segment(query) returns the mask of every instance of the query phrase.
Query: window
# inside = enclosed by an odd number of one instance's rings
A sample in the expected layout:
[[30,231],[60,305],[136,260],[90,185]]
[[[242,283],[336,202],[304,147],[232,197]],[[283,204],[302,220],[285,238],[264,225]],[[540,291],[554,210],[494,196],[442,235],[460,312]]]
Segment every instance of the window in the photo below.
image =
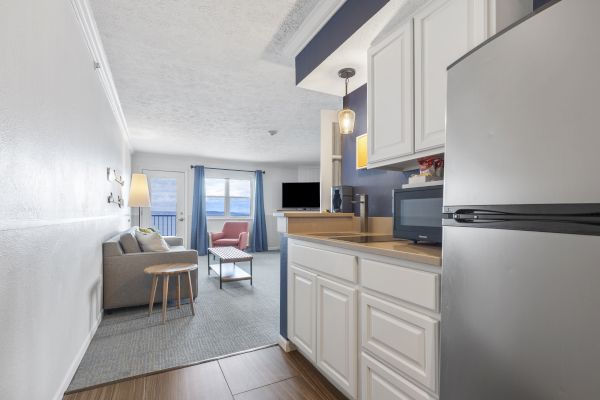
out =
[[218,178],[205,178],[206,200],[207,217],[251,217],[251,181],[242,179]]

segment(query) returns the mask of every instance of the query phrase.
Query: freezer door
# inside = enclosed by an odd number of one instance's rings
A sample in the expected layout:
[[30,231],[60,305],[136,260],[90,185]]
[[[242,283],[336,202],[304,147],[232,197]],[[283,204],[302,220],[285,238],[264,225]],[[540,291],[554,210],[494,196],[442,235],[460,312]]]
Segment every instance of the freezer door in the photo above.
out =
[[562,0],[491,41],[448,70],[447,128],[444,205],[572,203],[600,203],[600,179],[597,163],[600,146],[599,100],[600,86],[600,46],[597,41],[600,36],[600,0]]
[[466,228],[445,226],[443,231],[444,239],[442,285],[441,358],[441,400],[507,400],[588,399],[597,398],[600,391],[600,374],[598,364],[600,357],[600,237],[537,232]]

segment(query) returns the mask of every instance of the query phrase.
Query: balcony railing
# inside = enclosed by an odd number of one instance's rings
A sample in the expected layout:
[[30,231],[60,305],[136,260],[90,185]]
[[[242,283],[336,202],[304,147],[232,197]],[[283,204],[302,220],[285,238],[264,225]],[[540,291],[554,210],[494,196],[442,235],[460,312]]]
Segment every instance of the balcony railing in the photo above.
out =
[[176,214],[169,215],[171,214],[163,215],[165,214],[152,214],[152,223],[155,228],[158,229],[162,236],[176,236]]

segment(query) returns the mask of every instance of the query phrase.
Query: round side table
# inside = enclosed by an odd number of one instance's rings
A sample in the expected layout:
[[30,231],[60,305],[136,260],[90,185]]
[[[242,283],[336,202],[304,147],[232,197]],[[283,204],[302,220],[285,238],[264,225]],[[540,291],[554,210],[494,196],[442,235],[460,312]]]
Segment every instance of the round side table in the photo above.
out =
[[191,280],[191,271],[198,269],[198,264],[176,263],[169,263],[167,264],[161,264],[150,266],[144,269],[144,273],[152,275],[152,285],[150,290],[149,309],[149,316],[152,313],[157,285],[159,277],[163,276],[162,323],[165,323],[166,319],[167,303],[169,279],[172,275],[176,276],[177,280],[176,288],[177,292],[177,308],[180,308],[181,304],[181,297],[180,274],[186,274],[187,276],[189,299],[192,314],[195,315],[193,296],[193,292]]

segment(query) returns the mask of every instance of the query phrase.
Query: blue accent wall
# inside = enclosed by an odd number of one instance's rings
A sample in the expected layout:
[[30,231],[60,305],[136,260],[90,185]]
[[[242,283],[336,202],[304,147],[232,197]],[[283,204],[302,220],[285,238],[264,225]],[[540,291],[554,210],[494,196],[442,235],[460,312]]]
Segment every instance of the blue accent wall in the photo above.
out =
[[288,251],[288,238],[284,234],[280,234],[280,334],[283,338],[287,338],[287,273]]
[[300,82],[307,76],[353,34],[367,21],[389,2],[389,0],[347,0],[336,12],[324,26],[295,58],[296,84]]
[[356,137],[367,132],[367,83],[347,95],[344,99],[344,104],[354,111],[356,115],[354,134],[342,135],[343,156],[342,161],[342,185],[354,186],[354,193],[367,193],[369,198],[369,216],[380,217],[392,217],[392,190],[401,187],[402,184],[407,183],[407,177],[410,173],[377,169],[368,169],[356,170]]

